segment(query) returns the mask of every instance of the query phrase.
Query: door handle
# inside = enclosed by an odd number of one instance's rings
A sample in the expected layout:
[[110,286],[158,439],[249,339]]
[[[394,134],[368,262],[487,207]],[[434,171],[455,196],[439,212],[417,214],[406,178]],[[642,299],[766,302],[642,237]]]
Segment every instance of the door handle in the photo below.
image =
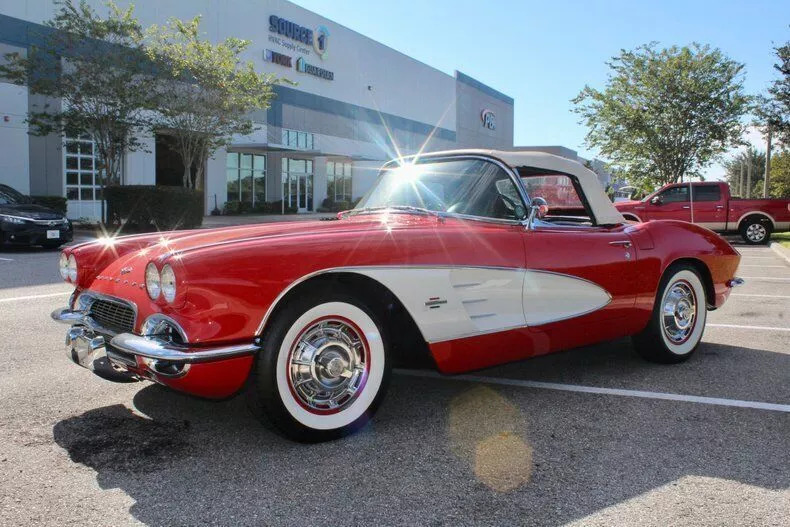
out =
[[609,242],[609,245],[616,246],[620,246],[626,248],[630,248],[632,244],[631,241],[627,240],[620,240],[618,241],[613,241]]
[[690,206],[682,206],[682,209],[690,209]]
[[715,207],[717,210],[721,210],[724,209],[724,206],[722,205],[718,205]]

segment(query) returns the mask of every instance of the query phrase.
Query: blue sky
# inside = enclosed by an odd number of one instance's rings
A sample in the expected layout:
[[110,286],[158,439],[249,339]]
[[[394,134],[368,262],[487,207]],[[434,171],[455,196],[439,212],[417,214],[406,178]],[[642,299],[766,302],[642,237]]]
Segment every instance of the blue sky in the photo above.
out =
[[[718,47],[732,58],[746,65],[745,88],[750,93],[761,93],[774,76],[773,47],[790,39],[790,1],[701,1],[697,0],[649,2],[614,0],[569,1],[459,0],[294,0],[300,5],[450,74],[457,69],[515,98],[515,145],[563,145],[578,150],[581,155],[595,155],[584,146],[585,129],[571,111],[571,100],[586,84],[602,87],[608,73],[604,62],[624,48],[629,49],[650,41],[659,41],[662,45],[685,44],[695,41]],[[708,170],[708,177],[717,177],[721,168],[715,166]],[[759,141],[758,134],[751,134],[754,141]]]

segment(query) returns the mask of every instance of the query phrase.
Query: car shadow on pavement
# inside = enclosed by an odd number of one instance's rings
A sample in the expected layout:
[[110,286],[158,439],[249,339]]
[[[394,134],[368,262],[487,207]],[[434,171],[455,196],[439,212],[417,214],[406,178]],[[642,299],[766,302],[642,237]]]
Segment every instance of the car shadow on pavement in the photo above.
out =
[[[101,489],[119,488],[136,501],[129,512],[138,520],[149,525],[202,524],[330,525],[395,524],[443,525],[491,524],[558,525],[580,519],[647,493],[678,491],[674,487],[689,476],[777,491],[790,488],[790,414],[720,406],[485,385],[454,380],[394,375],[389,394],[374,420],[357,434],[338,441],[314,445],[291,443],[261,426],[248,411],[242,396],[219,403],[195,399],[150,384],[134,396],[134,411],[122,405],[105,406],[57,422],[53,437],[73,461],[95,469]],[[622,346],[606,353],[606,368],[632,370],[638,376],[652,371],[652,365],[634,360],[631,351]],[[770,352],[718,346],[718,354],[743,353],[768,366],[790,368],[790,356],[762,357]],[[699,358],[715,370],[719,354]],[[563,363],[566,368],[585,369],[590,365]],[[527,379],[529,362],[519,363]],[[689,364],[673,366],[680,375]]]

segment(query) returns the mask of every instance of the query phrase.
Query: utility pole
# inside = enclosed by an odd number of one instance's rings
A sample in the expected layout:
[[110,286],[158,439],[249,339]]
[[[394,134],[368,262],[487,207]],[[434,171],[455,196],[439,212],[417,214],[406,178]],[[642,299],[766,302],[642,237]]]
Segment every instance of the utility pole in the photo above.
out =
[[766,153],[764,173],[763,198],[768,198],[769,190],[769,183],[771,164],[772,135],[772,130],[769,124],[767,131],[766,146]]
[[744,185],[745,167],[743,159],[741,159],[740,166],[740,173],[738,189],[738,193],[741,198],[745,198],[744,189]]
[[748,156],[747,175],[747,185],[745,198],[749,199],[751,197],[752,179],[752,173],[753,169],[752,164],[752,157],[750,152]]

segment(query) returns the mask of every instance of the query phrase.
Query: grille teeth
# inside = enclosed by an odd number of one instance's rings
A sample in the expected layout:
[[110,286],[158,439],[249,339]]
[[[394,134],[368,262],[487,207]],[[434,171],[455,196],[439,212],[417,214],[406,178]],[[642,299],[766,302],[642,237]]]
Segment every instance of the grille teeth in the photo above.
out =
[[123,303],[102,299],[96,299],[91,305],[89,313],[92,318],[99,324],[104,327],[117,333],[132,332],[134,327],[135,315],[134,310],[129,306]]

